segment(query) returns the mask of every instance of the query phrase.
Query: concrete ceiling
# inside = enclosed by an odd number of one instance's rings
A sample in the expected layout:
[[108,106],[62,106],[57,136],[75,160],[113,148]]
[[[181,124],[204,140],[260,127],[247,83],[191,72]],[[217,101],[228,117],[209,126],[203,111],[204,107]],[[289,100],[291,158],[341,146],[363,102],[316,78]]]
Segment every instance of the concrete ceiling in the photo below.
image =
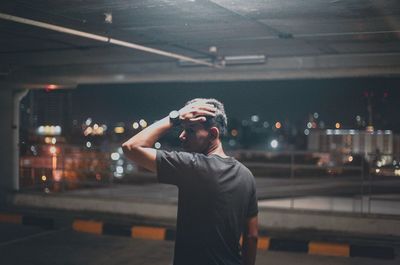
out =
[[[74,86],[78,84],[183,81],[232,80],[255,80],[373,76],[400,76],[400,0],[311,0],[303,1],[281,0],[58,0],[1,0],[0,13],[21,17],[109,37],[195,58],[210,60],[216,56],[210,53],[210,47],[216,47],[219,61],[234,56],[265,55],[265,62],[256,64],[246,63],[232,65],[228,64],[222,69],[204,66],[183,66],[175,59],[74,36],[0,19],[0,88],[11,87],[40,88],[48,84],[64,86]],[[112,14],[112,23],[106,23],[104,13]]]

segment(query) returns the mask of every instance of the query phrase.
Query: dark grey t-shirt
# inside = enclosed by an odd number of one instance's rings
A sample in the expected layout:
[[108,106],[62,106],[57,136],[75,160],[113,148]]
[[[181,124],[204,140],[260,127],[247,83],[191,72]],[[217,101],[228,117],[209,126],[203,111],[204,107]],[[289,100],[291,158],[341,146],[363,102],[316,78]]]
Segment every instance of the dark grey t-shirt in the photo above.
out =
[[178,152],[170,152],[157,150],[157,175],[159,182],[178,186],[179,192],[177,226],[177,230],[175,246],[174,265],[236,265],[241,264],[241,249],[239,241],[246,218],[257,216],[258,210],[254,178],[251,172],[243,165],[233,158],[225,158],[215,155],[208,156],[196,153]]

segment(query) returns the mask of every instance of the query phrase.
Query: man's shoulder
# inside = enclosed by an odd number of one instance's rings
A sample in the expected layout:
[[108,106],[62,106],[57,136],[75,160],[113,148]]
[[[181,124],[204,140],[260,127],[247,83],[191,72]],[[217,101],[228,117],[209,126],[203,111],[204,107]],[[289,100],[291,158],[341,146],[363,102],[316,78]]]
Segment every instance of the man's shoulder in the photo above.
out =
[[242,163],[242,162],[235,160],[238,164],[238,165],[242,171],[243,173],[253,176],[253,175],[249,168]]
[[199,159],[196,153],[192,153],[183,151],[170,150],[172,151],[159,149],[156,151],[157,161],[161,163],[161,160],[166,160],[180,162],[190,162],[192,163]]

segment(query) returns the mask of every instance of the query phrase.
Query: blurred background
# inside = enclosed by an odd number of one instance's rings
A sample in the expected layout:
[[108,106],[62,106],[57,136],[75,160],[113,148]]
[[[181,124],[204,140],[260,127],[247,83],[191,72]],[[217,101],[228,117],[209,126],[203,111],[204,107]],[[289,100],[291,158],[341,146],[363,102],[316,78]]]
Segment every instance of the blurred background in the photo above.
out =
[[[229,130],[223,141],[224,147],[229,154],[249,167],[257,179],[259,198],[264,206],[311,209],[389,214],[400,214],[398,207],[391,207],[387,201],[400,199],[400,125],[398,105],[400,98],[400,80],[396,78],[360,78],[356,79],[338,79],[236,82],[164,83],[149,83],[125,85],[84,85],[74,89],[55,90],[51,89],[31,90],[20,103],[21,118],[20,137],[20,184],[21,190],[45,193],[61,193],[74,190],[98,189],[117,184],[148,186],[157,182],[155,176],[125,158],[120,147],[122,143],[155,121],[164,117],[172,110],[181,108],[187,101],[195,97],[216,98],[224,103],[227,111]],[[158,149],[180,150],[179,132],[178,128],[161,138],[153,147]]]
[[[398,215],[400,196],[400,128],[398,103],[400,99],[400,7],[397,0],[306,1],[262,0],[241,1],[237,0],[166,0],[116,1],[104,0],[48,1],[5,0],[0,2],[0,93],[1,119],[6,125],[0,133],[2,159],[0,163],[0,197],[11,192],[15,200],[25,194],[54,195],[43,198],[49,199],[61,195],[133,199],[144,198],[177,201],[177,190],[157,184],[154,175],[125,159],[120,147],[122,142],[194,97],[213,97],[225,103],[229,121],[229,130],[223,142],[226,151],[251,169],[257,179],[258,195],[261,206],[290,209],[302,209],[369,214]],[[164,137],[153,147],[167,150],[180,148],[177,129]]]

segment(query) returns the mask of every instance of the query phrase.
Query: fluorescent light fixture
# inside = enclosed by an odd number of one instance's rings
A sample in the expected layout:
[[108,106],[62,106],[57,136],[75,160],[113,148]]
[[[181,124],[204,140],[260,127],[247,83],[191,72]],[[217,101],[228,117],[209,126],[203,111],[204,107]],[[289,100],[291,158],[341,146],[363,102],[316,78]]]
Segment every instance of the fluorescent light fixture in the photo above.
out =
[[241,56],[227,56],[224,58],[226,66],[227,65],[246,64],[264,64],[266,60],[266,59],[265,55],[245,55]]

